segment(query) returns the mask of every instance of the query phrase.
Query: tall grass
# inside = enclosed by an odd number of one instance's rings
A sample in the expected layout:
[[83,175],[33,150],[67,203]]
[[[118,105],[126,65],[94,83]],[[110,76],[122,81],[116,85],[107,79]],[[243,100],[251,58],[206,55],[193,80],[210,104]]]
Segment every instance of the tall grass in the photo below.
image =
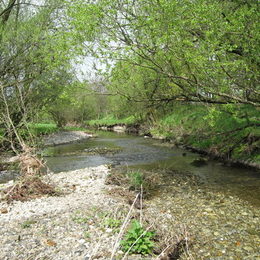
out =
[[37,136],[41,135],[45,135],[53,133],[58,131],[59,130],[56,124],[52,123],[38,123],[32,124],[33,123],[29,124],[29,127],[32,133],[33,134]]

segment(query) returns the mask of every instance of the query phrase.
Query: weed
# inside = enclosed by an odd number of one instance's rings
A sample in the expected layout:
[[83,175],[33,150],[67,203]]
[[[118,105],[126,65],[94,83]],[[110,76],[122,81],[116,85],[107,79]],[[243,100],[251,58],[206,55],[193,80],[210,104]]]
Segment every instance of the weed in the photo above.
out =
[[89,240],[91,236],[89,231],[85,231],[83,234],[85,240]]
[[26,228],[30,228],[32,224],[34,224],[38,222],[34,220],[28,220],[26,221],[21,224],[21,228],[25,229]]
[[147,199],[151,197],[157,189],[158,187],[158,183],[160,183],[160,179],[161,177],[156,173],[144,171],[127,171],[127,169],[117,170],[119,169],[113,169],[109,175],[107,177],[105,183],[110,185],[114,185],[121,186],[117,189],[117,193],[122,196],[127,197],[131,196],[132,191],[139,192],[141,192],[141,185],[142,187],[142,193],[143,199]]
[[143,186],[144,182],[144,177],[142,172],[138,171],[134,172],[132,172],[128,173],[128,177],[129,177],[130,184],[135,190],[139,190],[142,184]]
[[151,254],[154,247],[154,243],[152,240],[155,234],[153,232],[145,230],[144,229],[141,224],[137,220],[133,220],[131,225],[124,238],[120,243],[123,251],[132,254],[139,254],[146,255]]
[[122,222],[121,220],[109,217],[110,218],[106,218],[103,223],[104,226],[109,228],[116,229],[117,229],[121,226]]
[[85,224],[89,222],[89,217],[85,217],[76,215],[72,217],[72,219],[75,223],[80,224]]

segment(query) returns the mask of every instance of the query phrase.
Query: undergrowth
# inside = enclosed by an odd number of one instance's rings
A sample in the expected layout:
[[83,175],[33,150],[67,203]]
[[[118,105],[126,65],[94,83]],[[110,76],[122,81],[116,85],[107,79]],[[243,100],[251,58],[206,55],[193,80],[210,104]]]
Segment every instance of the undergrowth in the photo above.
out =
[[137,119],[133,116],[131,116],[124,118],[119,119],[114,117],[112,114],[101,119],[87,121],[86,124],[90,126],[108,126],[120,124],[125,124],[127,125],[136,123]]
[[259,127],[260,115],[259,111],[254,107],[242,105],[231,105],[207,106],[194,104],[177,105],[173,112],[160,119],[154,126],[151,131],[152,135],[157,136],[161,136],[175,140],[176,143],[187,145],[200,149],[206,150],[212,154],[229,159],[229,158],[254,161],[259,163],[260,131]]
[[158,174],[150,172],[140,171],[137,170],[133,171],[125,169],[112,169],[110,173],[107,177],[105,183],[108,185],[115,185],[119,187],[121,191],[118,191],[119,194],[123,196],[127,197],[131,196],[131,192],[136,193],[142,192],[143,199],[150,199],[156,191],[160,182],[160,177]]
[[21,178],[21,181],[17,181],[15,185],[10,187],[3,191],[4,197],[5,200],[10,203],[11,202],[15,200],[24,201],[26,201],[40,197],[44,195],[57,195],[57,193],[54,187],[42,181],[39,177],[33,176],[28,176],[28,177]]
[[44,182],[42,175],[43,175],[42,170],[44,169],[45,165],[42,159],[37,156],[34,149],[26,145],[23,145],[23,152],[19,156],[19,168],[20,176],[13,185],[1,191],[3,194],[2,199],[8,201],[6,202],[11,202],[15,200],[25,201],[46,195],[56,195],[58,194],[54,186],[48,183]]
[[122,249],[124,252],[128,252],[130,254],[135,254],[148,255],[152,254],[153,248],[154,248],[154,244],[153,239],[155,235],[155,233],[151,231],[145,230],[139,221],[135,220],[133,220],[130,227],[127,231],[125,235],[123,240],[121,240],[121,245]]

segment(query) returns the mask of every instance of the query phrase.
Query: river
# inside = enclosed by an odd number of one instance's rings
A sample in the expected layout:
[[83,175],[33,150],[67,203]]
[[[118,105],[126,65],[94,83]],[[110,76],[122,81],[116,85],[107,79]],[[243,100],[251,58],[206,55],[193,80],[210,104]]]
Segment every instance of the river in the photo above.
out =
[[171,173],[171,170],[177,170],[183,172],[183,174],[191,173],[199,177],[201,181],[205,183],[213,189],[227,194],[231,196],[237,196],[242,199],[255,206],[260,207],[260,171],[247,168],[225,166],[220,162],[213,160],[208,160],[206,164],[199,167],[194,166],[191,164],[195,159],[200,158],[198,154],[185,151],[182,149],[163,144],[162,141],[124,134],[119,134],[112,132],[98,132],[98,138],[84,140],[78,143],[61,145],[49,148],[45,151],[47,164],[50,170],[55,172],[68,171],[92,166],[96,166],[104,164],[110,164],[116,167],[121,166],[127,166],[131,168],[157,171],[164,170]]

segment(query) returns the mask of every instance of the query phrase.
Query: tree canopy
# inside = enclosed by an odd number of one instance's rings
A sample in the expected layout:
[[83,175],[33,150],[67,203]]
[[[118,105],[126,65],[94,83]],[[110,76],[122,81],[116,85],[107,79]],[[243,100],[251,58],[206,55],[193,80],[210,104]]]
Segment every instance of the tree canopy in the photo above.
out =
[[[155,0],[96,0],[46,0],[39,3],[32,0],[5,0],[0,2],[0,91],[0,107],[1,117],[0,124],[4,125],[9,137],[14,138],[16,129],[25,126],[27,121],[32,121],[37,111],[47,111],[60,126],[69,121],[82,121],[101,117],[109,113],[119,117],[124,115],[129,116],[136,114],[142,117],[149,117],[157,111],[166,113],[172,110],[172,104],[178,102],[229,105],[223,108],[226,112],[244,118],[246,114],[234,112],[242,106],[250,106],[255,112],[259,112],[259,55],[260,37],[259,19],[260,13],[258,1],[228,0],[185,0],[181,1]],[[75,71],[75,60],[84,56],[91,56],[97,61],[106,65],[106,70],[98,71],[102,84],[95,85],[86,78],[80,82]]]
[[[165,101],[182,99],[191,102],[201,102],[222,104],[235,103],[250,104],[254,106],[259,106],[259,32],[259,4],[255,1],[209,1],[201,0],[189,1],[146,0],[138,1],[120,0],[110,1],[106,0],[89,3],[77,1],[78,5],[74,5],[74,14],[77,21],[76,28],[84,35],[92,35],[95,46],[95,56],[115,64],[111,74],[116,93],[128,95],[129,87],[122,86],[122,78],[134,88],[142,75],[144,84],[153,94],[152,100]],[[117,87],[114,81],[118,80]],[[145,101],[148,97],[142,97]]]
[[11,139],[15,137],[14,133],[16,128],[20,128],[26,124],[27,120],[31,120],[42,107],[56,99],[65,84],[69,84],[73,80],[72,73],[73,69],[71,61],[81,53],[80,43],[76,37],[74,32],[69,27],[67,11],[68,7],[66,1],[56,0],[47,0],[39,4],[34,1],[27,1],[11,0],[9,1],[1,1],[0,6],[0,59],[1,63],[0,72],[0,101],[1,123],[5,125],[6,133]]

